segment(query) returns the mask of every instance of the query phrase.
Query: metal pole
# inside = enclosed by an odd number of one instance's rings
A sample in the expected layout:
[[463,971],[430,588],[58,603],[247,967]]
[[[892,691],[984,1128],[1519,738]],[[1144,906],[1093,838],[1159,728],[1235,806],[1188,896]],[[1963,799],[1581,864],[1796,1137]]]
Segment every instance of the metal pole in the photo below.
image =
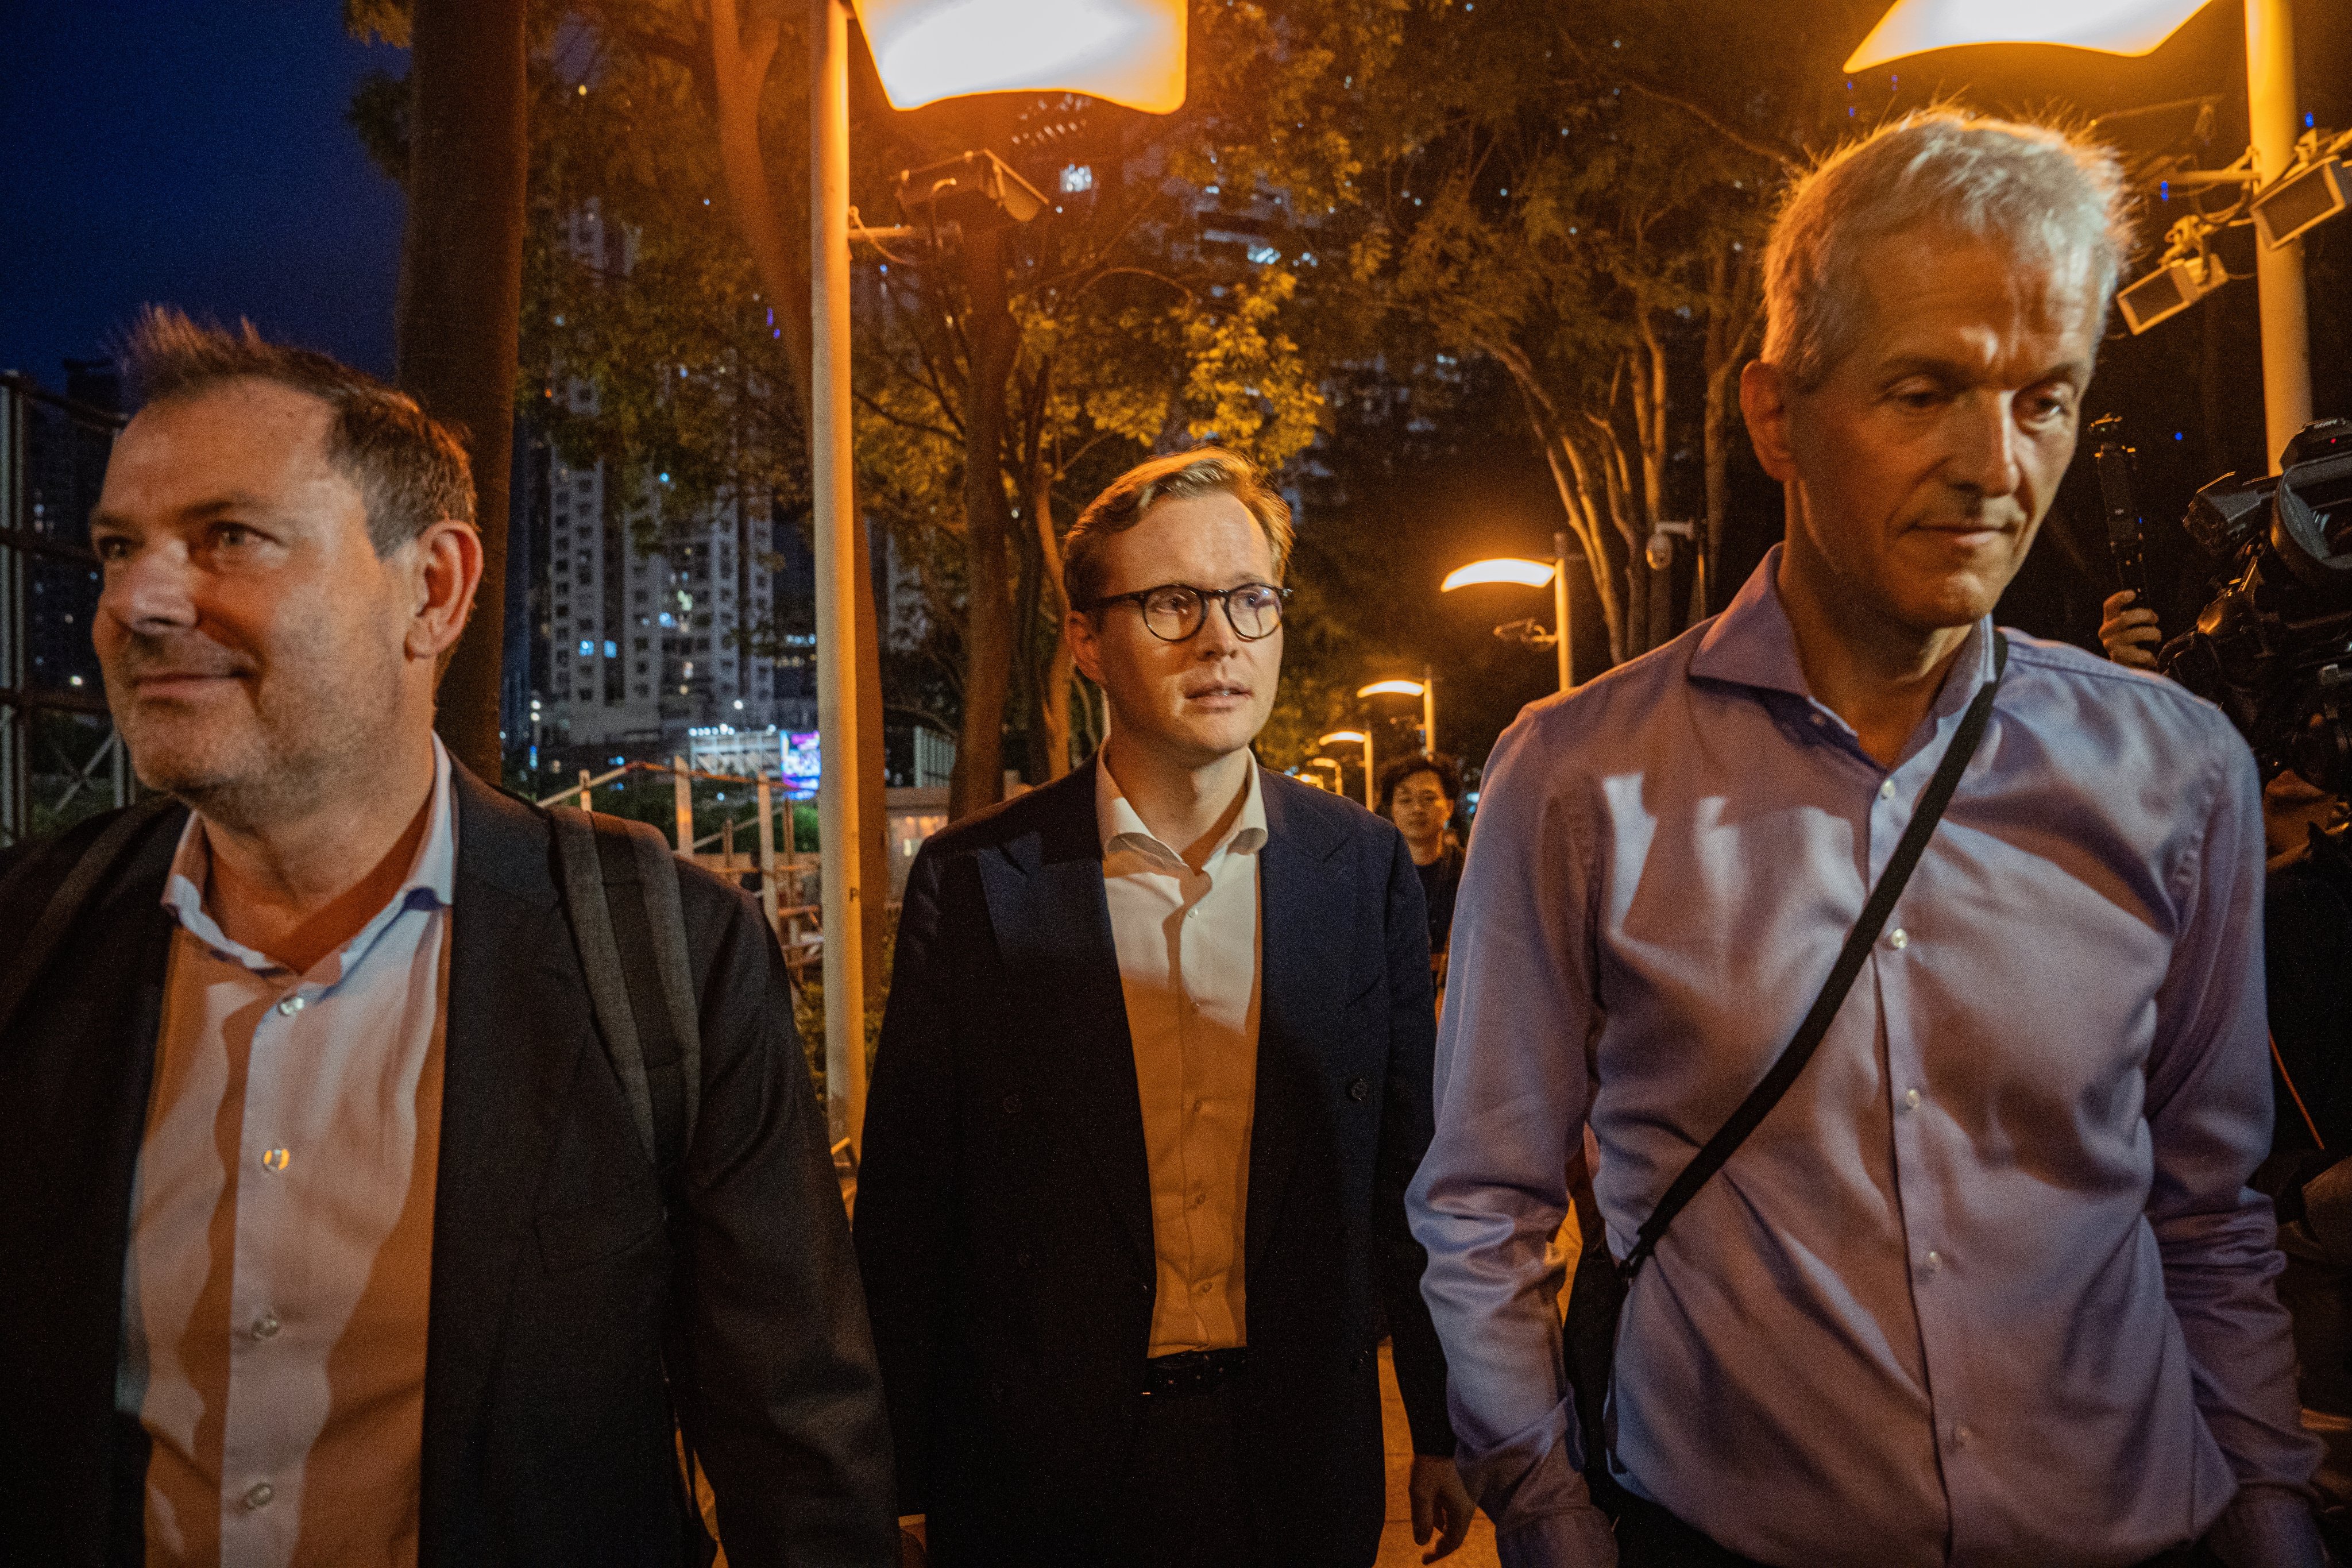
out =
[[[2308,322],[2303,240],[2299,239],[2282,248],[2256,246],[2268,471],[2280,472],[2280,456],[2288,440],[2311,419],[2311,395]],[[2245,0],[2245,19],[2250,121],[2258,176],[2265,183],[2277,180],[2292,163],[2298,130],[2291,0]]]
[[593,810],[593,783],[589,771],[583,767],[580,772],[580,809],[585,812]]
[[1425,664],[1423,686],[1423,750],[1433,757],[1437,751],[1434,723],[1434,695],[1433,667]]
[[1368,808],[1376,809],[1377,795],[1376,791],[1373,729],[1372,721],[1366,720],[1364,731],[1365,784],[1365,803]]
[[857,772],[855,510],[852,485],[848,204],[848,16],[846,0],[814,0],[819,9],[812,97],[813,315],[812,457],[816,563],[816,626],[821,774],[822,921],[828,1118],[833,1140],[848,1139],[854,1154],[861,1150],[866,1071]]
[[677,853],[680,858],[692,858],[695,840],[690,776],[685,756],[674,755],[672,759]]
[[1568,574],[1570,562],[1567,533],[1558,531],[1555,535],[1555,625],[1559,689],[1562,692],[1572,691],[1574,685],[1572,672],[1572,645]]
[[761,903],[771,934],[774,935],[779,904],[777,891],[771,785],[763,770],[757,777],[756,802],[758,817],[757,861],[761,880]]

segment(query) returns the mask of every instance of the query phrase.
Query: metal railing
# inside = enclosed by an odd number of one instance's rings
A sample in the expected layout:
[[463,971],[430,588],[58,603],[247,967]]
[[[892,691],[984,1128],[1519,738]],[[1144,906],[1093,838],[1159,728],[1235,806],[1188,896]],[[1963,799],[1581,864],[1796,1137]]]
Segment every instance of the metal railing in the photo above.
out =
[[121,416],[47,392],[25,377],[0,372],[0,847],[49,835],[90,814],[131,803],[136,792],[129,763],[108,713],[89,634],[100,589],[99,564],[88,542],[88,523]]

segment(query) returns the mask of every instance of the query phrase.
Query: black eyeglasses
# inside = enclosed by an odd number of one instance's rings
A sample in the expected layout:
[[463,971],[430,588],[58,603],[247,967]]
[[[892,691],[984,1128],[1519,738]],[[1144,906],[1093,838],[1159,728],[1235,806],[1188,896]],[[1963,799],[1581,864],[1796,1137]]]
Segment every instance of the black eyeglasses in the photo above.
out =
[[1235,635],[1244,640],[1256,641],[1273,634],[1282,624],[1284,604],[1290,595],[1290,589],[1252,582],[1224,590],[1208,590],[1182,584],[1170,584],[1131,593],[1104,596],[1079,607],[1091,613],[1122,602],[1134,602],[1140,609],[1146,628],[1161,640],[1177,644],[1196,636],[1205,623],[1207,601],[1219,601]]

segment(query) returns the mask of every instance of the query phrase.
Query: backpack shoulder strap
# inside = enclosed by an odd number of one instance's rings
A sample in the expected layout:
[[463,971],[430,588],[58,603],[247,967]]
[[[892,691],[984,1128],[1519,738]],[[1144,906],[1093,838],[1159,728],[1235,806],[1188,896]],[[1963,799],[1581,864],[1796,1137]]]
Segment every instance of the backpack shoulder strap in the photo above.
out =
[[2006,636],[1993,630],[1993,673],[1977,690],[1893,855],[1848,934],[1842,952],[1795,1035],[1762,1079],[1717,1132],[1681,1171],[1639,1231],[1635,1244],[1618,1269],[1629,1282],[1654,1251],[1678,1214],[1780,1100],[1821,1044],[1926,847],[1985,732],[2009,656]]
[[691,1142],[698,1108],[700,1071],[699,1034],[675,858],[654,828],[612,816],[557,805],[549,809],[561,884],[598,1025],[649,1160],[666,1185],[677,1174]]
[[[28,933],[0,971],[0,1028],[5,1027],[86,905],[126,856],[177,803],[173,796],[158,795],[118,813],[82,852],[33,920]],[[0,884],[0,910],[20,914],[22,900],[34,885],[36,868],[47,862],[45,854],[28,854]]]

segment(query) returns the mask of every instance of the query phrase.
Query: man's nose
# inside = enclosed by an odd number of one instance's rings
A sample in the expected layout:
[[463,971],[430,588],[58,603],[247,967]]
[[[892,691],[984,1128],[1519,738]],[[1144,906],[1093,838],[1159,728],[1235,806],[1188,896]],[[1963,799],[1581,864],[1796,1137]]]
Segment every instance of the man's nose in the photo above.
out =
[[1233,626],[1230,600],[1215,600],[1203,603],[1203,623],[1196,639],[1199,656],[1204,658],[1223,658],[1237,651],[1244,643]]
[[2021,483],[2013,394],[1987,392],[1961,398],[1957,405],[1955,444],[1949,471],[1955,483],[1987,498],[2008,496]]
[[100,605],[100,613],[133,633],[150,633],[191,626],[196,621],[192,568],[184,551],[170,545],[150,546],[131,550],[106,563]]

